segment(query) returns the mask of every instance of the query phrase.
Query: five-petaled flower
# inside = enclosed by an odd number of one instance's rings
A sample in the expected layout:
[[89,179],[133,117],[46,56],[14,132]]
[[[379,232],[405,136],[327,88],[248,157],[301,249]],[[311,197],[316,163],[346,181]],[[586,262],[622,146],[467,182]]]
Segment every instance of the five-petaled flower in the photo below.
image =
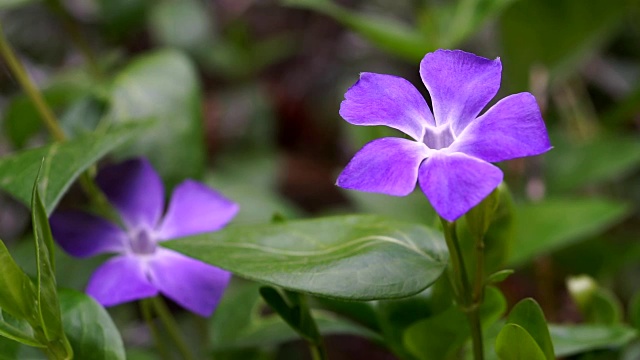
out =
[[146,159],[135,159],[101,169],[96,179],[97,184],[120,215],[124,228],[102,218],[81,211],[59,211],[50,218],[53,235],[64,250],[77,257],[87,257],[102,253],[115,253],[119,254],[99,267],[92,276],[86,289],[87,293],[106,306],[110,306],[162,294],[189,310],[202,316],[211,315],[220,299],[232,274],[228,272],[158,246],[158,242],[204,232],[215,231],[226,225],[236,214],[239,209],[237,205],[203,184],[188,179],[175,188],[166,213],[162,219],[164,207],[164,188],[160,178]]
[[420,65],[420,75],[431,96],[433,115],[419,91],[405,79],[389,75],[362,73],[359,81],[348,90],[341,105],[340,116],[353,125],[385,125],[403,132],[414,140],[390,137],[374,140],[364,146],[347,165],[337,180],[337,185],[349,189],[399,196],[405,196],[412,192],[417,181],[438,214],[448,221],[454,221],[480,202],[499,185],[503,177],[502,170],[489,163],[544,153],[551,148],[545,126],[535,99],[529,92],[511,95],[501,100],[479,117],[481,111],[497,93],[501,79],[501,63],[499,59],[491,60],[458,50],[439,50],[425,55]]

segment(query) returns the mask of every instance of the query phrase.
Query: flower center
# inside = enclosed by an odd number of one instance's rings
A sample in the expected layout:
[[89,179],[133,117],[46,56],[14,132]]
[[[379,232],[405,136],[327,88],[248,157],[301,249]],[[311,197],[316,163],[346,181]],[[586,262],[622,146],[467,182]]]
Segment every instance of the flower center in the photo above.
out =
[[156,249],[156,243],[149,232],[149,231],[143,229],[135,233],[130,236],[130,244],[132,252],[139,255],[146,255],[153,254]]
[[425,134],[423,138],[423,142],[427,145],[427,147],[434,150],[438,150],[449,147],[455,140],[455,138],[448,123],[437,127],[433,127],[429,126],[426,129]]

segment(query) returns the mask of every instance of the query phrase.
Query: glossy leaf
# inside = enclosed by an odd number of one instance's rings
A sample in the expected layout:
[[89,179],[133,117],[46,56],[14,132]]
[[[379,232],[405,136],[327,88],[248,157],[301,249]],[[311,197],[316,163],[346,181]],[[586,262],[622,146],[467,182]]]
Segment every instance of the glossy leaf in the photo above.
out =
[[28,206],[31,202],[33,182],[42,163],[42,172],[40,178],[40,190],[47,214],[51,213],[65,192],[80,174],[103,156],[127,141],[140,135],[150,125],[146,124],[128,124],[115,127],[103,134],[95,133],[62,143],[54,143],[44,147],[23,151],[0,159],[0,187]]
[[[404,344],[414,357],[423,360],[433,360],[446,359],[453,355],[464,343],[470,336],[470,331],[467,319],[464,313],[456,307],[452,307],[447,310],[438,314],[415,323],[404,332]],[[481,320],[483,329],[487,328],[497,321],[506,311],[506,300],[500,291],[494,287],[487,287],[484,301],[480,309]]]
[[564,357],[589,351],[599,349],[612,349],[619,348],[627,344],[637,337],[637,331],[630,327],[625,325],[620,324],[618,325],[550,325],[549,328],[557,357]]
[[37,297],[35,289],[31,280],[17,264],[2,241],[0,241],[0,309],[12,315],[17,318],[27,319],[33,322],[37,319]]
[[442,274],[447,262],[446,246],[440,234],[424,226],[393,221],[375,216],[361,216],[353,215],[273,224],[238,227],[232,226],[217,232],[202,234],[161,244],[207,263],[232,271],[240,276],[295,291],[323,296],[355,300],[368,300],[403,297],[418,293],[430,285]]
[[501,270],[494,273],[488,276],[486,282],[488,284],[494,284],[499,283],[507,279],[508,277],[514,273],[514,270],[510,269],[504,269],[506,270]]
[[142,135],[137,136],[137,141],[120,153],[124,156],[137,155],[146,156],[167,182],[169,188],[186,177],[197,178],[203,175],[204,167],[204,146],[202,130],[202,114],[199,84],[195,68],[188,58],[178,51],[161,51],[148,54],[133,61],[116,76],[111,96],[111,108],[108,116],[116,122],[136,122],[151,118],[155,119],[154,126]]
[[547,360],[553,360],[555,359],[553,346],[544,314],[542,310],[536,301],[530,298],[522,300],[516,304],[510,313],[507,320],[507,324],[516,324],[523,328],[534,340],[543,353]]
[[630,209],[626,204],[614,201],[594,198],[570,199],[554,199],[550,198],[542,202],[535,204],[528,204],[519,206],[516,222],[516,235],[513,253],[509,262],[512,265],[521,265],[540,255],[549,253],[599,233],[623,219],[628,214]]
[[524,329],[518,325],[510,323],[507,323],[498,335],[495,347],[498,358],[502,360],[544,360],[546,359],[545,355],[531,335]]
[[126,360],[124,345],[118,330],[105,309],[90,297],[80,292],[69,290],[60,291],[60,304],[65,332],[73,349],[75,358],[80,359],[111,360]]

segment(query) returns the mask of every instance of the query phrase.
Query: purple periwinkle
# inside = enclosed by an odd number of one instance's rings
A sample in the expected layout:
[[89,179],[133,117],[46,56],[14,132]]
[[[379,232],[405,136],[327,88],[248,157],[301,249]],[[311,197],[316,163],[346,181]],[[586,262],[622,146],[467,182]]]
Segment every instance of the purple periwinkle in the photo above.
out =
[[500,86],[502,65],[499,58],[492,60],[459,50],[439,50],[425,55],[420,65],[420,75],[431,97],[433,113],[418,90],[406,80],[395,76],[371,73],[362,73],[359,80],[346,93],[339,114],[350,124],[367,126],[385,125],[407,134],[411,139],[388,137],[368,142],[350,161],[338,178],[337,184],[343,188],[399,196],[405,196],[412,192],[417,182],[439,215],[450,222],[458,219],[493,191],[503,179],[503,171],[490,163],[544,153],[551,148],[547,132],[535,98],[529,93],[518,93],[504,98],[478,117],[481,111],[496,94]]
[[200,233],[218,230],[226,225],[238,212],[239,206],[203,184],[189,179],[176,186],[164,217],[164,189],[161,179],[146,159],[134,159],[102,169],[96,177],[96,182],[121,217],[123,228],[107,220],[85,212],[75,211],[60,211],[53,214],[50,221],[54,238],[67,253],[79,257],[88,257],[103,253],[117,253],[93,273],[85,291],[106,307],[153,296],[161,293],[187,309],[202,316],[210,316],[218,303],[232,275],[228,272],[170,250],[158,246],[158,242]]

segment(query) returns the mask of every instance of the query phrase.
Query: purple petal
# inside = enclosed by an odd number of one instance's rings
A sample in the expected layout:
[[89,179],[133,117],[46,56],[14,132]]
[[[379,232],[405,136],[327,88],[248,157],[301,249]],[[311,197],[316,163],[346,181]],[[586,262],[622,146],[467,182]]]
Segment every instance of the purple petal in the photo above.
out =
[[210,316],[219,302],[230,279],[231,273],[166,249],[159,249],[150,263],[151,275],[154,283],[163,294],[190,311],[205,317]]
[[459,153],[447,154],[435,153],[420,166],[419,182],[422,189],[436,211],[441,217],[449,221],[454,221],[475,206],[495,189],[501,183],[503,176],[502,171],[490,163]]
[[415,187],[420,163],[426,158],[428,149],[424,143],[405,139],[391,137],[374,140],[365,145],[353,158],[347,165],[337,180],[337,185],[344,188],[368,192],[374,192],[397,196],[405,196],[412,192]]
[[421,62],[420,74],[424,83],[429,91],[431,97],[435,120],[438,125],[450,124],[455,134],[459,134],[480,112],[496,94],[500,86],[501,76],[501,63],[499,59],[491,60],[458,50],[440,50],[427,54]]
[[141,259],[134,256],[124,255],[115,257],[109,260],[97,269],[92,276],[87,287],[86,292],[104,306],[112,306],[135,300],[151,297],[158,294],[158,289],[149,281],[145,270],[145,266]]
[[164,207],[164,190],[162,182],[159,176],[146,159],[141,158],[126,161],[122,163],[103,168],[96,177],[96,181],[108,199],[119,211],[125,224],[131,228],[152,228],[156,226]]
[[421,141],[424,134],[424,126],[429,125],[434,125],[433,117],[424,98],[416,88],[405,79],[395,76],[371,73],[361,73],[360,78],[345,94],[345,100],[341,103],[340,114],[346,121],[355,125],[385,125],[401,131],[411,136],[416,140]]
[[187,180],[176,187],[172,196],[167,213],[160,227],[158,234],[159,238],[164,240],[218,230],[227,224],[237,213],[239,209],[238,205],[205,185],[192,180]]
[[529,93],[519,93],[507,97],[503,99],[474,121],[462,132],[455,143],[451,146],[450,150],[462,152],[489,162],[496,162],[520,157],[537,155],[548,151],[551,147],[545,126],[536,99]]
[[50,218],[50,222],[52,233],[56,241],[65,251],[73,256],[80,257],[88,257],[103,253],[124,251],[126,247],[127,237],[126,233],[116,225],[101,218],[88,213],[76,211],[60,211],[53,214]]

